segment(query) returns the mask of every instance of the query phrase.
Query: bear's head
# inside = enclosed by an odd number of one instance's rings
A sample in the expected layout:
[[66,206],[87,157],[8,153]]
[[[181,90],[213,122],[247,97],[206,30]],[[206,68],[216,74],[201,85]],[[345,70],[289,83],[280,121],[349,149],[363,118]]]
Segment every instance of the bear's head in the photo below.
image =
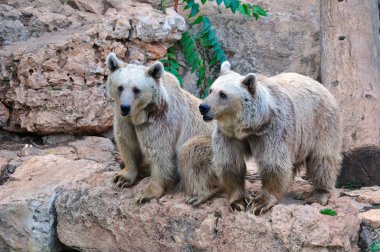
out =
[[242,132],[244,131],[248,132],[260,127],[268,117],[272,101],[267,89],[258,81],[258,76],[252,72],[244,76],[231,70],[231,64],[226,60],[221,66],[221,74],[210,87],[208,96],[199,107],[200,113],[202,114],[204,121],[211,121],[215,119],[220,129],[230,136],[242,138],[248,135]]
[[141,65],[127,64],[117,58],[117,57],[114,53],[110,53],[107,57],[106,64],[112,74],[108,78],[108,86],[109,94],[114,98],[116,109],[121,116],[130,118],[134,124],[139,124],[145,122],[147,119],[147,110],[151,109],[165,99],[167,95],[161,84],[161,79],[164,73],[164,68],[161,62],[155,62],[151,67],[146,67]]

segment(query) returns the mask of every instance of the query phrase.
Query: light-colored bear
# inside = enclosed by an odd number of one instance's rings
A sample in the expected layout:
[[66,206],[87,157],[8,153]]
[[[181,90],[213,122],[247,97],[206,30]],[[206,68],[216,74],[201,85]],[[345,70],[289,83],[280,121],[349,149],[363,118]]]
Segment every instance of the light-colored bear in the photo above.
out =
[[221,67],[221,76],[210,86],[210,93],[199,108],[205,121],[217,120],[217,124],[212,135],[213,153],[213,166],[220,170],[243,174],[245,167],[243,158],[253,156],[257,162],[262,181],[262,190],[253,201],[254,205],[253,211],[256,215],[264,213],[276,205],[292,180],[293,172],[297,170],[306,163],[307,177],[313,182],[314,190],[307,198],[307,203],[317,202],[323,205],[327,204],[331,191],[334,187],[340,168],[342,139],[342,118],[337,102],[329,91],[318,82],[308,77],[294,73],[285,73],[269,78],[251,73],[243,76],[231,70],[229,62],[224,62]]
[[177,180],[177,155],[184,142],[195,135],[211,135],[212,125],[204,122],[199,114],[198,109],[201,100],[180,88],[178,80],[172,74],[165,72],[162,63],[158,62],[149,67],[125,63],[118,59],[114,53],[107,55],[106,64],[112,73],[108,78],[108,85],[109,91],[115,102],[114,111],[114,134],[125,168],[116,175],[114,181],[118,186],[125,187],[131,186],[135,183],[138,176],[143,176],[147,170],[150,174],[150,182],[135,196],[135,201],[139,203],[148,200],[161,197],[166,191],[174,186]]
[[[218,166],[213,166],[213,149],[211,136],[196,136],[196,137],[189,139],[183,146],[180,152],[178,160],[179,171],[181,178],[181,187],[184,189],[186,197],[186,203],[193,206],[197,206],[206,201],[219,192],[224,192],[229,202],[231,210],[244,210],[247,205],[248,201],[245,193],[244,186],[246,172],[246,168],[244,160],[236,165],[240,165],[241,169],[218,169]],[[240,152],[240,151],[245,152],[248,151],[238,148],[233,151]]]

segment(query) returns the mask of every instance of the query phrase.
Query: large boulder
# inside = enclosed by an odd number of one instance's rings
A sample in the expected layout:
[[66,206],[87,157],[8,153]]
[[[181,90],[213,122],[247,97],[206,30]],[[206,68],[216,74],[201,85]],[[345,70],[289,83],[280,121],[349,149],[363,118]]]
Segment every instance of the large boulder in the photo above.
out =
[[[58,251],[65,246],[59,242],[56,233],[56,215],[54,203],[62,188],[69,183],[78,181],[99,172],[106,171],[116,166],[112,158],[112,153],[114,150],[112,142],[108,139],[96,137],[92,137],[72,142],[65,146],[58,146],[45,149],[35,149],[32,156],[27,156],[33,147],[25,147],[20,152],[24,157],[14,173],[9,175],[9,181],[0,187],[0,251]],[[8,164],[9,158],[2,157],[0,152],[0,166],[4,168]],[[91,144],[91,149],[88,155],[82,153],[81,146],[87,146],[90,150],[89,144]],[[108,154],[107,160],[105,160],[106,154]]]
[[[184,195],[179,192],[172,192],[159,199],[140,205],[134,203],[134,195],[148,182],[149,178],[145,178],[132,187],[121,189],[112,184],[112,177],[119,166],[117,162],[118,154],[111,140],[100,137],[73,137],[68,135],[44,136],[39,145],[33,144],[20,145],[20,149],[4,149],[0,151],[0,166],[3,170],[12,168],[0,187],[0,251],[67,251],[71,249],[82,251],[225,251],[357,251],[361,221],[363,227],[361,243],[368,247],[378,238],[376,230],[378,224],[377,211],[363,212],[372,208],[376,201],[370,199],[362,200],[356,195],[361,194],[373,197],[380,189],[375,187],[364,189],[363,193],[339,189],[327,206],[314,205],[303,205],[303,201],[292,199],[298,193],[311,190],[311,184],[298,176],[281,202],[265,215],[255,216],[249,212],[231,212],[226,200],[221,194],[196,209],[184,204]],[[249,171],[246,181],[247,192],[251,197],[260,190],[261,184],[255,164],[252,160],[246,163]],[[321,215],[320,210],[326,207],[331,208],[337,212],[337,216]]]
[[[107,98],[105,82],[107,73],[104,61],[108,53],[113,51],[121,58],[128,62],[132,61],[142,63],[154,61],[164,56],[168,47],[181,38],[181,34],[186,28],[185,20],[170,8],[164,13],[148,4],[131,1],[61,1],[46,1],[40,0],[26,6],[22,1],[5,1],[9,4],[0,4],[0,16],[3,21],[0,24],[0,34],[3,40],[0,52],[3,58],[0,64],[0,74],[2,85],[0,89],[0,125],[8,131],[21,132],[32,132],[41,134],[58,133],[97,133],[107,131],[112,125],[113,119],[112,102]],[[9,117],[3,103],[12,110]]]
[[[364,206],[347,197],[341,198],[334,197],[327,207],[337,210],[337,216],[322,215],[319,211],[324,207],[317,204],[309,205],[303,205],[301,201],[294,201],[289,195],[268,213],[262,216],[256,216],[248,212],[230,212],[227,202],[224,198],[218,197],[198,208],[192,208],[184,203],[184,195],[179,193],[166,195],[159,200],[153,200],[149,203],[141,205],[136,205],[133,198],[137,191],[148,182],[146,178],[130,189],[114,189],[111,181],[113,173],[104,172],[95,174],[83,180],[66,186],[60,193],[56,202],[56,208],[58,221],[57,232],[60,241],[67,246],[82,251],[149,251],[153,250],[158,251],[339,251],[358,251],[357,243],[359,235],[360,221],[357,216],[358,211]],[[259,188],[259,180],[254,175],[253,183],[247,182],[250,192]],[[309,188],[308,182],[298,179],[293,186],[297,190],[303,187]]]

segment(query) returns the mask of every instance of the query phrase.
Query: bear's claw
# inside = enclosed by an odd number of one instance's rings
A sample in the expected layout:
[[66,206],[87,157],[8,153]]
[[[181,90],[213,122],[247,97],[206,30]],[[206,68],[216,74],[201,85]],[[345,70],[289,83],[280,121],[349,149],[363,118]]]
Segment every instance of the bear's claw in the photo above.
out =
[[278,203],[279,199],[275,196],[267,193],[260,193],[259,195],[252,200],[253,204],[253,207],[251,211],[253,213],[256,215],[260,215],[265,213],[267,212]]
[[128,171],[126,172],[123,170],[116,173],[113,179],[113,182],[116,183],[115,186],[115,188],[120,187],[120,188],[129,187],[133,185],[135,183],[136,179],[137,176],[136,176],[129,172]]

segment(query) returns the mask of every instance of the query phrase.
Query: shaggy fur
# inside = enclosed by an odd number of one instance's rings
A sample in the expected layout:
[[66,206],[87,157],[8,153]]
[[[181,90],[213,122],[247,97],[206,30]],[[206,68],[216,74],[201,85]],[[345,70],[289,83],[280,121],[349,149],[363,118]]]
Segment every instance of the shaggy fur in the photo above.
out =
[[[201,101],[180,88],[178,81],[172,74],[165,72],[162,64],[158,62],[149,67],[123,63],[112,53],[107,56],[106,64],[112,73],[108,79],[108,85],[109,91],[115,102],[114,113],[114,132],[116,141],[126,168],[117,173],[114,180],[118,186],[125,187],[132,186],[138,177],[150,173],[150,182],[135,196],[135,201],[139,203],[154,198],[159,198],[176,183],[177,175],[177,155],[184,142],[194,136],[211,134],[212,125],[203,122],[197,111]],[[123,110],[126,106],[130,107],[130,111]]]
[[[214,195],[219,192],[225,192],[229,201],[232,210],[244,210],[247,204],[244,189],[244,179],[246,172],[246,166],[244,160],[234,165],[240,169],[233,170],[221,169],[217,166],[213,166],[213,149],[211,136],[197,136],[187,141],[183,146],[179,155],[178,161],[182,187],[184,189],[187,196],[186,203],[193,206],[197,206],[211,198]],[[248,145],[241,145],[240,148],[235,149],[236,152],[247,152]],[[234,153],[224,153],[229,156],[234,155]],[[234,143],[235,139],[228,139]],[[224,144],[230,144],[229,142]],[[224,150],[216,150],[220,151]]]
[[262,181],[262,190],[254,200],[254,206],[253,210],[255,214],[264,213],[276,204],[289,185],[293,174],[301,165],[306,164],[308,177],[313,183],[315,191],[308,197],[307,202],[318,202],[325,205],[329,198],[329,193],[334,187],[337,175],[340,169],[342,137],[342,118],[336,101],[329,91],[322,85],[316,81],[308,77],[294,73],[285,73],[269,78],[252,74],[244,76],[230,70],[230,63],[224,63],[221,68],[222,74],[211,86],[209,95],[203,105],[209,107],[208,111],[202,113],[204,120],[209,121],[215,119],[218,123],[212,137],[213,147],[213,166],[223,170],[224,175],[228,173],[238,174],[243,181],[244,158],[253,156],[257,161]]

